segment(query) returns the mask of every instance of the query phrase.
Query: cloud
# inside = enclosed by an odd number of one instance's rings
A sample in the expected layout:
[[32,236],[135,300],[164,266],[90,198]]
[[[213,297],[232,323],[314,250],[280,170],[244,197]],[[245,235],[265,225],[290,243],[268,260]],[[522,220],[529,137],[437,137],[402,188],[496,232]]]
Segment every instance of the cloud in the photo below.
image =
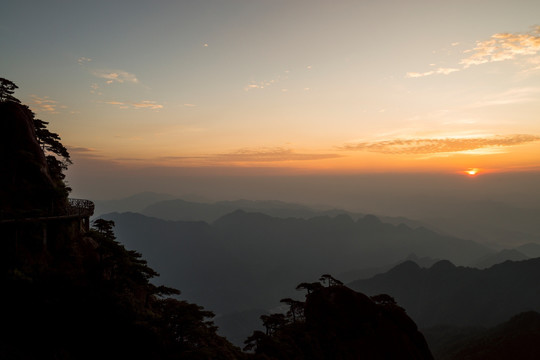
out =
[[241,149],[235,152],[212,155],[208,156],[208,159],[219,162],[270,162],[293,161],[320,160],[343,157],[338,154],[318,154],[296,153],[293,150],[279,147],[277,148],[264,148],[255,150],[249,149]]
[[84,153],[89,153],[94,152],[97,150],[93,148],[74,146],[68,146],[68,150],[71,152]]
[[78,158],[92,159],[103,158],[103,155],[99,154],[97,150],[94,148],[85,147],[77,146],[67,146],[68,151],[73,157]]
[[536,26],[531,32],[519,34],[503,33],[493,34],[489,40],[482,41],[478,41],[475,48],[466,52],[472,54],[459,62],[466,68],[476,65],[492,62],[503,61],[513,59],[521,55],[534,55],[540,52],[540,26]]
[[132,103],[131,105],[136,108],[139,109],[145,109],[158,110],[163,108],[163,105],[159,104],[154,101],[141,101],[143,102],[136,103]]
[[207,154],[180,155],[162,156],[153,159],[121,158],[114,159],[120,161],[150,161],[165,162],[169,166],[173,164],[187,166],[210,166],[214,167],[223,165],[228,166],[249,163],[253,164],[301,161],[321,160],[344,157],[339,154],[319,154],[297,153],[290,149],[279,147],[275,148],[243,149],[229,153]]
[[119,108],[124,109],[141,109],[158,110],[163,109],[163,105],[156,103],[158,102],[145,100],[144,101],[136,102],[127,102],[113,101],[109,101],[105,102],[106,104],[119,106]]
[[38,112],[45,112],[49,113],[54,114],[58,113],[56,108],[58,107],[58,102],[49,98],[50,97],[39,97],[35,95],[31,95],[32,101],[37,109]]
[[285,75],[279,75],[277,76],[273,79],[265,81],[250,81],[244,88],[245,91],[249,91],[251,90],[268,88],[269,87],[280,82],[288,79],[289,70],[285,70],[287,71],[284,71]]
[[515,135],[502,136],[480,137],[450,138],[435,138],[401,139],[373,142],[364,142],[344,145],[339,149],[350,151],[366,151],[387,154],[422,154],[451,153],[468,151],[488,148],[505,147],[514,146],[532,142],[539,141],[540,137],[526,134],[517,134]]
[[[424,72],[410,72],[406,73],[406,78],[416,78],[434,75],[446,75],[469,68],[474,65],[479,65],[487,63],[503,61],[515,59],[520,56],[529,56],[525,61],[531,68],[526,71],[540,70],[540,58],[534,55],[540,54],[540,26],[535,26],[532,30],[526,33],[497,33],[493,35],[487,40],[477,41],[475,48],[463,52],[468,55],[459,61],[460,68],[450,68],[442,67],[435,70]],[[460,44],[455,42],[451,46],[456,46]],[[531,60],[531,56],[535,56]]]
[[407,78],[414,78],[427,76],[441,74],[443,75],[447,75],[454,72],[460,71],[460,69],[454,68],[439,68],[437,69],[422,73],[412,72],[408,72],[406,75]]
[[138,83],[137,77],[133,74],[125,71],[119,70],[112,71],[102,70],[97,70],[93,72],[94,76],[105,79],[107,84],[111,84],[115,82],[120,83]]
[[207,157],[203,155],[198,155],[200,156],[162,156],[157,158],[157,160],[162,161],[178,161],[195,160],[206,159]]
[[251,84],[246,85],[244,89],[244,90],[248,91],[254,89],[260,89],[264,88],[264,86],[263,84],[249,83]]
[[84,64],[89,62],[93,60],[90,58],[84,57],[80,57],[77,61],[80,65],[84,65]]
[[198,105],[194,104],[186,103],[182,105],[185,107],[195,107]]

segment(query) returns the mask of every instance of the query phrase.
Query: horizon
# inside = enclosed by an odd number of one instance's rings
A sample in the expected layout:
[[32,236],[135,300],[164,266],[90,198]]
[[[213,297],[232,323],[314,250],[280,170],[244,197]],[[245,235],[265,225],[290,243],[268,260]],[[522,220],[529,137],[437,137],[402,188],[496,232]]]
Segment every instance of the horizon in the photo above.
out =
[[[107,177],[103,175],[96,176],[82,166],[82,173],[72,174],[69,184],[74,188],[72,196],[101,201],[117,200],[147,192],[170,195],[177,198],[198,202],[207,202],[245,200],[261,201],[274,200],[316,207],[337,208],[354,212],[371,213],[379,215],[417,217],[436,204],[442,209],[458,206],[466,207],[474,203],[487,205],[491,203],[499,203],[518,208],[540,209],[540,190],[537,185],[540,181],[540,172],[504,173],[473,176],[419,173],[346,174],[342,175],[326,174],[272,175],[267,174],[251,175],[226,173],[227,175],[217,176],[205,174],[193,174],[187,169],[142,169],[125,173],[123,178],[114,173]],[[156,177],[157,170],[169,171]]]

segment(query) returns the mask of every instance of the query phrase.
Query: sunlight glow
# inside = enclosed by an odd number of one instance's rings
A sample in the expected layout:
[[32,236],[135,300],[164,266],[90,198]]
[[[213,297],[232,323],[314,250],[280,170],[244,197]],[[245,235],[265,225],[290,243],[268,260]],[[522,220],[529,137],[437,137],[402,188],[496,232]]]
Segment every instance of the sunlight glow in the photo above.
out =
[[465,171],[464,172],[470,176],[476,176],[478,174],[479,170],[478,168],[471,168]]

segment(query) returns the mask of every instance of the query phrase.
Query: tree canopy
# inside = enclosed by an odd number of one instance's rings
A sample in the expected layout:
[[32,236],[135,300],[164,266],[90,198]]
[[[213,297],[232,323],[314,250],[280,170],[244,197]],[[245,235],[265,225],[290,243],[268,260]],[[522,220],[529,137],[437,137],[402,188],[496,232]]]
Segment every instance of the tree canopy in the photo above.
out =
[[13,96],[14,92],[18,87],[16,84],[11,81],[4,78],[0,78],[0,102],[5,102],[12,101],[10,102],[20,103],[20,100],[19,100]]

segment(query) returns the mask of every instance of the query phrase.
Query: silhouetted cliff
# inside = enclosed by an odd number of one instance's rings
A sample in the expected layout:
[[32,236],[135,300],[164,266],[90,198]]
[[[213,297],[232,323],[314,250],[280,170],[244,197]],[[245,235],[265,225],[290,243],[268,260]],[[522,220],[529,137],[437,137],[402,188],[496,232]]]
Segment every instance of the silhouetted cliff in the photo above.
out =
[[42,359],[209,359],[236,360],[244,357],[240,350],[216,334],[216,328],[210,320],[214,314],[199,306],[169,296],[180,293],[172,288],[155,285],[149,281],[158,275],[136,251],[129,251],[116,241],[112,221],[96,220],[91,230],[83,220],[92,213],[70,212],[62,171],[69,162],[69,155],[61,143],[58,135],[47,131],[45,122],[35,119],[33,113],[25,106],[12,101],[0,102],[0,144],[3,157],[0,161],[0,236],[0,288],[2,292],[0,299],[0,359]]
[[58,207],[65,205],[67,194],[65,184],[52,176],[46,157],[38,142],[34,124],[34,115],[28,107],[14,102],[0,102],[0,152],[2,156],[0,163],[0,197],[2,201],[0,218],[4,218],[16,216],[24,216],[46,212]]
[[[256,331],[246,342],[248,348],[254,349],[257,359],[308,359],[312,360],[323,359],[341,360],[350,359],[433,359],[423,335],[418,331],[414,322],[406,315],[405,311],[396,304],[391,297],[386,295],[370,298],[341,285],[323,287],[318,283],[306,285],[313,286],[304,303],[287,299],[282,300],[292,305],[285,317],[280,314],[261,317],[267,329],[266,333]],[[298,311],[298,307],[303,307],[303,311]]]

